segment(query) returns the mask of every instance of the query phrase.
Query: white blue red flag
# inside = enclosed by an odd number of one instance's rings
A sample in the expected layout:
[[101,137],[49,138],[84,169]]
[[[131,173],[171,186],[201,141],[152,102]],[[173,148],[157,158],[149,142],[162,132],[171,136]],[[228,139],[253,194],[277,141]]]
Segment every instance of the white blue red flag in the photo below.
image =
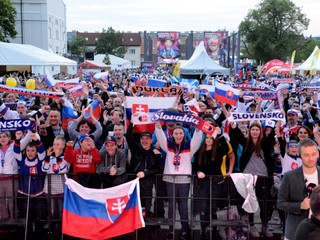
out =
[[62,119],[62,127],[63,129],[67,129],[69,121],[73,120],[74,119],[78,118],[78,117],[74,110],[73,106],[69,100],[65,98],[64,99],[62,106],[62,111],[61,115]]
[[177,97],[127,97],[124,103],[125,113],[126,126],[128,126],[133,116],[134,120],[134,132],[142,132],[147,131],[153,134],[155,127],[155,123],[151,120],[155,113],[161,110],[165,110],[169,108],[177,108],[176,103]]
[[101,108],[100,104],[98,100],[93,100],[89,106],[83,111],[85,111],[84,116],[84,118],[89,119],[91,118],[91,114],[96,120],[100,120],[99,119],[101,115]]
[[104,72],[97,73],[93,76],[93,80],[95,80],[95,82],[101,82],[99,81],[106,83],[108,83],[109,73],[108,71]]
[[94,189],[86,188],[71,179],[67,178],[65,184],[64,201],[62,223],[62,232],[68,235],[85,239],[106,239],[132,232],[145,226],[143,218],[139,194],[139,180],[137,179],[111,188],[103,189]]
[[81,85],[79,85],[75,87],[69,89],[70,93],[73,97],[78,97],[84,94],[83,86]]
[[215,89],[214,98],[222,102],[227,103],[231,105],[236,105],[237,101],[238,100],[240,91],[228,85],[220,83],[216,81],[215,84]]

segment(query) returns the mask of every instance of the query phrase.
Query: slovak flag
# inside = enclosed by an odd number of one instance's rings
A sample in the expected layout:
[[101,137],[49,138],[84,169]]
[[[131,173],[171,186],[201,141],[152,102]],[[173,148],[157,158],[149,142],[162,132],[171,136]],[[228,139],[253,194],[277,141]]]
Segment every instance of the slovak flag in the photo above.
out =
[[78,97],[84,94],[83,87],[82,85],[79,85],[75,87],[69,89],[70,93],[73,97]]
[[214,98],[222,102],[227,103],[231,105],[236,105],[237,101],[239,97],[240,90],[238,90],[228,85],[220,83],[216,81],[215,84],[215,91]]
[[193,99],[184,104],[184,110],[187,112],[191,112],[193,114],[198,115],[198,114],[200,110],[199,104],[197,100],[193,98]]
[[73,106],[69,100],[65,98],[64,99],[62,106],[62,111],[61,115],[62,119],[62,127],[63,129],[67,129],[69,121],[70,121],[74,119],[78,118],[78,117],[73,108]]
[[91,118],[91,114],[93,115],[96,120],[100,120],[99,119],[101,115],[101,108],[100,104],[98,100],[93,100],[89,106],[83,111],[85,111],[84,114],[84,118],[89,119]]
[[132,232],[145,226],[141,206],[139,195],[140,195],[139,178],[112,188],[102,189],[97,189],[85,188],[73,180],[66,177],[64,197],[64,201],[62,223],[62,232],[68,235],[84,239],[106,239]]
[[126,101],[124,102],[125,114],[126,127],[128,127],[132,117],[134,117],[134,132],[142,132],[147,131],[153,134],[155,127],[155,123],[151,120],[154,114],[160,110],[165,110],[169,108],[176,108],[176,97],[164,97],[166,98],[160,97],[126,97]]

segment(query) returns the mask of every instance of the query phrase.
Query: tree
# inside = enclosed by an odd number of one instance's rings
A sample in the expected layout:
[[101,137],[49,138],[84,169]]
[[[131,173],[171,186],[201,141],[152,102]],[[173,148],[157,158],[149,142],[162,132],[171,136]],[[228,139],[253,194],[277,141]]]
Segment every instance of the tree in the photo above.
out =
[[279,59],[285,61],[291,57],[292,51],[297,49],[301,43],[301,38],[302,32],[308,28],[309,20],[305,14],[301,13],[302,9],[289,0],[262,0],[256,9],[250,10],[246,17],[239,25],[239,30],[244,39],[244,46],[248,55],[259,62],[259,61],[266,62],[272,59]]
[[86,39],[84,37],[80,36],[76,36],[73,41],[69,43],[69,50],[71,54],[74,54],[79,56],[83,56],[85,54],[86,48]]
[[110,54],[123,58],[127,50],[123,45],[123,39],[124,37],[122,32],[116,31],[111,27],[110,26],[107,30],[103,29],[96,44],[96,47],[95,52],[98,54]]
[[1,4],[0,13],[0,41],[7,42],[8,42],[8,38],[15,38],[17,34],[17,32],[15,29],[15,24],[16,10],[13,6],[11,1],[9,0],[0,0],[0,6]]
[[305,40],[305,43],[302,48],[297,49],[295,60],[295,62],[301,62],[306,60],[310,55],[313,51],[315,47],[316,46],[320,46],[320,40],[312,39],[313,38],[309,38]]
[[105,54],[105,56],[103,60],[103,63],[107,64],[105,65],[110,65],[111,63],[110,59],[109,54]]

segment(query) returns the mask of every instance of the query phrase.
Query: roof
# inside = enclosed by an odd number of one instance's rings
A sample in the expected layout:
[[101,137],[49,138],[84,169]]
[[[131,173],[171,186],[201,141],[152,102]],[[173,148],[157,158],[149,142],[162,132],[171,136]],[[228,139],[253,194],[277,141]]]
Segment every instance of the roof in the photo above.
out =
[[37,65],[44,66],[42,65],[51,66],[63,65],[66,66],[76,66],[77,64],[76,62],[69,59],[42,49],[36,47],[31,45],[16,44],[12,43],[8,43],[0,42],[0,65],[11,66],[26,66]]
[[106,68],[109,66],[103,63],[99,62],[97,62],[88,60],[80,64],[81,67],[96,68]]
[[225,68],[214,62],[214,60],[209,57],[204,47],[204,44],[202,40],[199,45],[198,45],[190,59],[181,65],[180,70],[180,74],[191,75],[197,75],[206,74],[217,73],[230,75],[230,70],[227,68]]

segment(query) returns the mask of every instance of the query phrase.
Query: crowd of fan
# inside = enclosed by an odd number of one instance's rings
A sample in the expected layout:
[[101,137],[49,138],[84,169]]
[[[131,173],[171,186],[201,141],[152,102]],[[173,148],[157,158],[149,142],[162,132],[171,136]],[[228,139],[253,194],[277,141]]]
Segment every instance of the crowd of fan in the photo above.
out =
[[[73,173],[75,178],[81,185],[92,188],[106,188],[116,186],[129,180],[133,174],[140,178],[142,205],[145,209],[145,217],[165,218],[165,198],[168,198],[169,204],[167,217],[172,219],[175,205],[171,197],[178,196],[181,225],[181,238],[188,238],[190,231],[188,220],[188,198],[191,178],[183,175],[195,174],[194,191],[195,196],[209,198],[210,191],[212,198],[227,197],[227,186],[217,176],[210,185],[208,175],[227,176],[235,172],[248,173],[258,175],[256,191],[258,199],[263,197],[262,187],[264,178],[289,171],[301,165],[296,143],[309,137],[320,144],[320,135],[317,122],[319,118],[317,92],[308,90],[296,91],[284,90],[282,94],[283,98],[283,110],[286,114],[287,123],[275,122],[242,122],[225,124],[229,111],[234,110],[232,106],[217,101],[207,95],[200,97],[190,89],[177,99],[177,108],[167,109],[173,112],[183,112],[183,104],[194,98],[198,100],[200,108],[199,117],[220,129],[218,137],[214,138],[192,127],[177,123],[168,122],[164,125],[156,124],[155,133],[145,132],[139,134],[133,133],[133,123],[125,127],[123,104],[127,96],[133,95],[129,88],[133,84],[131,76],[140,74],[136,71],[115,71],[110,73],[109,84],[95,82],[82,76],[81,81],[88,84],[85,95],[75,98],[65,89],[65,97],[58,100],[27,96],[17,96],[12,93],[2,93],[0,104],[1,120],[30,118],[36,122],[37,131],[0,132],[1,181],[0,194],[0,219],[13,218],[14,201],[6,201],[18,192],[18,217],[25,217],[27,210],[27,195],[31,196],[29,208],[31,219],[46,218],[46,195],[57,196],[51,199],[51,214],[54,219],[61,218],[63,202],[64,184],[64,173]],[[270,111],[275,106],[274,101],[264,101],[256,95],[254,100],[247,101],[240,95],[237,108],[249,112]],[[215,217],[216,210],[225,206],[215,200],[209,209],[209,200],[201,200],[197,206],[202,220],[201,229],[204,233],[211,213]],[[71,102],[78,118],[70,121],[66,130],[62,128],[61,115],[62,105],[65,99]],[[19,85],[23,85],[26,79],[33,77],[37,82],[37,89],[53,91],[44,84],[44,79],[28,73],[13,74]],[[99,119],[84,117],[84,110],[93,100],[98,100],[103,110]],[[268,203],[267,211],[260,211],[261,219],[266,227],[271,217],[273,209],[272,203]],[[170,71],[163,69],[152,76],[170,80]],[[156,183],[157,206],[152,207],[152,190]],[[273,183],[272,178],[267,178],[271,180],[268,184],[270,199],[275,198],[270,194]],[[254,237],[259,234],[252,224],[251,232]],[[14,178],[16,189],[12,188],[12,174],[19,176]],[[220,79],[230,83],[235,80],[227,77]],[[17,105],[10,109],[5,103],[13,103]],[[62,79],[71,77],[61,75],[55,77]],[[249,221],[253,223],[253,214],[249,214]],[[267,84],[256,80],[256,85]],[[261,209],[265,207],[263,202],[259,202]],[[156,178],[157,174],[166,174],[162,177]],[[294,87],[299,87],[299,79]],[[42,173],[50,174],[50,179]],[[171,174],[183,176],[172,177]],[[280,214],[284,222],[284,214]]]

